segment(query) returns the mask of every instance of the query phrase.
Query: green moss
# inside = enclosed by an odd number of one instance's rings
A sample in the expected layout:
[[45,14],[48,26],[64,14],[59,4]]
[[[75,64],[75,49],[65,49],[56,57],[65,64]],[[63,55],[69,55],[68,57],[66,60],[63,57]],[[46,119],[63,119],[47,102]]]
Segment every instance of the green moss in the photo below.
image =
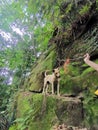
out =
[[[56,114],[56,100],[55,96],[48,96],[48,97],[41,94],[33,94],[24,92],[20,92],[17,99],[18,100],[17,105],[18,105],[17,110],[17,114],[18,118],[16,119],[17,125],[10,128],[10,130],[14,130],[15,127],[15,130],[26,130],[24,129],[33,130],[31,129],[38,130],[49,130],[53,127],[52,126],[59,122],[58,118]],[[71,66],[72,67],[68,67],[72,70],[71,71],[76,72],[76,74],[70,73],[70,72],[70,70],[68,74],[65,74],[63,68],[60,69],[61,76],[60,89],[60,93],[73,93],[74,91],[74,87],[75,85],[77,90],[79,86],[80,87],[84,88],[83,87],[85,84],[90,88],[89,95],[84,95],[85,101],[84,100],[85,112],[88,114],[86,118],[85,116],[84,124],[88,125],[92,122],[92,123],[93,123],[97,121],[97,113],[98,115],[97,105],[93,104],[93,102],[91,102],[93,98],[94,86],[92,85],[96,85],[97,81],[98,81],[96,77],[97,77],[97,73],[88,72],[84,74],[86,75],[80,75],[79,77],[79,73],[78,69],[74,70],[76,68]],[[65,119],[67,117],[61,117]],[[92,121],[92,120],[94,117],[94,121],[93,122]],[[87,78],[86,80],[84,79]],[[88,105],[89,103],[89,107]]]
[[43,116],[41,120],[42,120],[40,123],[42,126],[40,129],[37,130],[42,130],[41,128],[43,128],[43,130],[47,130],[49,130],[53,125],[53,123],[54,125],[57,120],[57,118],[55,112],[55,108],[56,104],[55,106],[56,100],[56,99],[52,97],[46,97],[46,106],[45,113],[43,113]]
[[66,14],[67,14],[71,11],[73,4],[71,2],[66,9]]
[[18,124],[16,125],[14,125],[10,127],[10,130],[13,130],[15,127],[15,130],[26,130],[24,129],[33,130],[31,129],[38,130],[48,130],[52,127],[55,122],[55,119],[57,119],[55,112],[55,108],[56,104],[55,106],[56,101],[54,97],[48,97],[41,94],[35,94],[31,95],[28,97],[24,97],[24,93],[20,93],[22,94],[19,94],[18,98],[17,115],[18,116],[15,122]]
[[79,84],[80,79],[79,81],[78,81],[74,79],[79,79],[77,77],[79,74],[79,68],[78,67],[74,67],[71,63],[68,67],[68,71],[65,75],[64,69],[62,68],[61,67],[60,73],[61,77],[60,84],[60,92],[61,94],[68,93],[66,94],[71,93],[69,94],[74,93],[76,93],[74,91],[75,87],[81,86]]
[[84,76],[93,71],[94,71],[94,69],[90,67],[89,67],[85,70],[84,70],[81,76]]
[[81,14],[79,15],[83,15],[89,11],[90,5],[86,4],[87,5],[83,6],[79,13]]
[[18,104],[17,113],[17,117],[22,117],[26,111],[30,110],[30,105],[31,95],[27,92],[22,92],[20,93],[19,94],[17,100],[17,106]]
[[14,125],[10,127],[9,130],[17,130],[17,126],[15,125]]
[[98,11],[98,0],[96,0],[97,9]]
[[46,54],[41,56],[40,58],[34,66],[31,72],[31,74],[29,78],[29,82],[28,79],[25,83],[25,87],[31,90],[36,90],[34,91],[40,90],[43,86],[43,77],[42,72],[44,72],[46,70],[50,70],[50,72],[53,68],[55,64],[56,56],[55,57],[56,53],[54,47],[52,49],[47,52],[46,53]]
[[[83,71],[82,76],[84,76],[91,72],[95,71],[95,70],[87,65],[88,64],[83,64],[82,67],[87,67],[88,66],[88,68]],[[94,61],[94,62],[98,64],[98,60]]]
[[[65,111],[65,115],[62,114],[60,120],[58,118],[55,111],[56,107],[56,96],[45,96],[41,94],[34,94],[26,92],[20,92],[18,93],[17,104],[17,111],[16,116],[17,118],[15,122],[16,125],[11,126],[9,130],[26,130],[24,129],[31,130],[50,130],[52,126],[62,120],[64,121],[67,115]],[[65,75],[63,68],[60,69],[61,78],[60,83],[60,93],[61,95],[66,93],[67,94],[79,93],[80,88],[81,89],[88,88],[87,92],[82,91],[84,98],[83,104],[84,106],[84,114],[85,112],[84,119],[84,124],[90,125],[90,124],[94,123],[98,124],[98,102],[93,100],[94,95],[95,87],[98,86],[98,73],[96,72],[90,67],[87,68],[88,65],[84,64],[80,61],[83,65],[81,69],[78,62],[76,58],[76,62],[71,63],[68,67],[68,71]],[[55,39],[57,40],[55,44],[57,44],[57,46],[61,45],[63,47],[62,51],[66,48],[68,44],[70,44],[69,48],[72,48],[69,50],[68,48],[68,53],[64,52],[62,52],[64,56],[68,57],[68,54],[71,58],[78,57],[79,57],[83,55],[85,51],[92,53],[92,50],[94,50],[97,36],[97,30],[96,28],[92,30],[93,26],[93,24],[90,32],[89,29],[84,31],[86,31],[80,38],[71,42],[71,44],[69,39],[68,40],[69,33],[70,31],[66,32],[66,29],[71,30],[71,25],[69,29],[70,22],[68,24],[67,20],[67,19],[71,19],[69,21],[75,21],[75,16],[77,19],[78,13],[77,14],[78,11],[80,15],[82,15],[86,14],[89,10],[91,5],[90,5],[89,1],[88,4],[84,5],[80,4],[77,8],[73,7],[74,3],[69,3],[65,10],[63,10],[62,17],[65,17],[65,22],[67,26],[64,26],[64,33],[63,31],[63,27],[59,29],[58,34],[57,36],[64,39]],[[31,73],[29,77],[25,82],[25,88],[27,89],[36,90],[34,91],[39,90],[41,89],[43,85],[43,81],[42,72],[46,70],[52,70],[56,63],[56,51],[57,51],[54,46],[53,48],[48,48],[49,50],[42,55],[40,57],[33,67]],[[59,101],[61,107],[63,101],[61,98]],[[62,43],[64,43],[67,45],[64,48]],[[64,101],[64,107],[62,108],[65,108],[66,104]],[[63,114],[64,109],[60,110]],[[97,2],[97,9],[98,7],[98,0],[96,0]],[[68,18],[65,16],[69,15],[69,17]],[[73,42],[72,47],[71,45],[72,42]],[[98,61],[95,62],[98,63]],[[55,43],[50,43],[53,44]]]
[[92,126],[94,125],[92,124],[98,124],[98,109],[97,98],[96,100],[91,96],[93,95],[90,95],[86,97],[85,98],[83,105],[84,103],[84,111],[85,109],[84,118],[84,123],[87,127]]
[[[43,130],[41,129],[46,130],[48,130],[52,127],[56,117],[55,112],[55,104],[54,106],[55,102],[55,98],[49,97],[45,97],[46,99],[45,100],[47,101],[44,101],[44,104],[45,106],[41,108],[45,110],[43,111],[42,109],[43,113],[42,111],[42,115],[39,116],[40,118],[41,119],[37,118],[33,120],[33,123],[30,124],[30,126],[29,130],[35,129],[36,130]],[[39,112],[41,112],[40,109]]]
[[[93,86],[97,86],[98,85],[98,81],[97,76],[98,78],[98,73],[92,68],[88,66],[88,68],[83,71],[81,75],[82,81],[87,83],[89,87],[90,85],[92,89]],[[94,61],[97,63],[98,63],[98,60]],[[86,64],[86,66],[87,66],[87,65]]]
[[85,114],[84,117],[85,115],[84,120],[84,124],[89,127],[90,126],[92,126],[94,124],[98,124],[98,119],[97,114],[98,116],[98,111],[97,107],[98,109],[97,99],[94,99],[95,94],[94,93],[96,89],[96,86],[98,86],[98,72],[97,72],[91,68],[90,67],[86,69],[85,69],[81,75],[82,83],[81,81],[82,89],[85,85],[88,89],[87,92],[84,92],[84,103],[83,101],[85,113],[83,114]]

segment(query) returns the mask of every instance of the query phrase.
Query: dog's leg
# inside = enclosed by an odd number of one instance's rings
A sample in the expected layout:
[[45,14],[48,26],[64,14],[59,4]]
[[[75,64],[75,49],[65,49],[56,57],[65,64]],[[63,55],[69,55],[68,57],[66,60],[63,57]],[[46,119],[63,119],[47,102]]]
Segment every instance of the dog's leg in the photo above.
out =
[[49,87],[47,83],[46,90],[46,95],[48,92],[48,87]]
[[43,93],[45,93],[46,83],[47,82],[44,82]]
[[54,83],[52,83],[52,94],[54,94]]
[[59,82],[58,80],[57,89],[57,95],[60,96],[59,89]]

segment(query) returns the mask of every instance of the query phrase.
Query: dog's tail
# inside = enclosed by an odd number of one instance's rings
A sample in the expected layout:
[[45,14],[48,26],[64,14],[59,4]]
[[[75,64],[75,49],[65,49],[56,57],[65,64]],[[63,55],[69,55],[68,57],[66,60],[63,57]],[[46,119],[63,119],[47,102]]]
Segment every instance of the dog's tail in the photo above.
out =
[[46,75],[50,73],[49,72],[51,71],[47,70],[42,73],[44,77],[48,76]]
[[47,71],[45,71],[44,74],[45,78],[47,75]]

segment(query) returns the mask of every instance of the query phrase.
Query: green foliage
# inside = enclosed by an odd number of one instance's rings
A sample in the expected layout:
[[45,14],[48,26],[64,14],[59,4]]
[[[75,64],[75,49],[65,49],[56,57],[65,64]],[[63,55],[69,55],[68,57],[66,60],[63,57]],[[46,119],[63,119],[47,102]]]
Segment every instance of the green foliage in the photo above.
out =
[[10,130],[17,130],[17,129],[16,125],[12,125],[9,129]]
[[93,71],[94,69],[90,67],[88,67],[88,70],[87,68],[84,72],[83,70],[82,76],[84,76],[89,73]]
[[[59,88],[62,90],[59,90],[63,93],[71,93],[69,94],[74,93],[75,93],[74,89],[76,89],[74,88],[80,86],[80,81],[79,72],[79,68],[77,67],[75,67],[71,64],[69,64],[67,70],[68,68],[68,72],[65,73],[63,68],[61,68],[60,73],[61,77],[60,84],[61,87]],[[79,82],[78,80],[79,78]]]
[[92,124],[97,124],[98,120],[96,117],[97,117],[98,111],[97,106],[98,108],[97,100],[96,98],[95,100],[93,95],[89,93],[90,94],[86,94],[85,97],[85,99],[83,103],[84,105],[84,113],[85,111],[84,116],[84,123],[87,127],[92,126],[94,125]]
[[25,116],[22,118],[18,118],[13,122],[18,124],[17,129],[18,130],[24,130],[29,127],[29,123],[31,118],[33,119],[33,117],[31,117],[31,115],[33,111],[34,110],[31,110],[27,111]]
[[45,51],[47,49],[47,45],[49,44],[47,44],[51,36],[53,29],[53,25],[52,24],[48,22],[49,23],[43,23],[43,25],[41,26],[39,25],[34,31],[34,39],[37,45],[37,51],[40,52]]
[[71,11],[73,4],[71,2],[66,9],[66,14],[67,14]]
[[3,112],[5,111],[7,106],[6,105],[8,102],[8,100],[11,95],[11,91],[10,87],[12,86],[9,86],[3,83],[4,81],[4,79],[1,75],[0,77],[0,111],[4,111]]
[[0,51],[0,67],[4,67],[6,60],[5,61],[6,55],[4,51]]
[[60,84],[61,88],[60,86],[60,92],[63,93],[70,93],[70,88],[72,85],[73,84],[70,78],[71,78],[70,75],[66,74],[65,74],[63,69],[61,69],[60,72],[61,77]]
[[88,12],[90,7],[90,5],[86,4],[86,5],[81,8],[83,9],[80,9],[80,13],[79,11],[80,15],[82,15]]
[[[19,108],[17,109],[17,113],[19,116],[13,123],[17,124],[12,126],[11,125],[10,130],[13,130],[15,128],[17,130],[21,130],[30,129],[28,130],[36,129],[41,130],[43,126],[43,130],[48,130],[51,126],[51,121],[53,118],[55,114],[55,98],[48,97],[48,100],[47,97],[41,94],[37,94],[29,95],[29,97],[24,97],[24,101],[22,103],[21,99],[22,100],[21,98],[25,95],[24,94],[20,94],[18,97],[18,104]],[[24,110],[22,108],[23,106]]]
[[[23,84],[24,86],[24,81],[27,75],[31,70],[32,66],[38,58],[36,54],[42,54],[47,48],[49,40],[52,36],[54,30],[54,26],[60,27],[61,24],[60,19],[60,5],[62,2],[62,0],[31,0],[27,1],[21,0],[19,1],[14,1],[9,4],[4,1],[5,5],[1,4],[0,7],[1,29],[9,33],[18,39],[18,43],[14,46],[13,44],[10,48],[7,47],[7,43],[3,42],[2,37],[0,44],[5,45],[0,52],[0,69],[7,67],[14,72],[13,84],[10,86],[3,84],[3,80],[1,81],[0,90],[1,93],[0,98],[0,111],[10,110],[13,100],[13,94],[19,89],[20,83],[22,88]],[[47,99],[48,103],[47,108],[44,104],[42,107],[42,95],[35,95],[32,102],[32,98],[29,98],[25,95],[19,96],[18,103],[19,108],[17,108],[17,114],[18,118],[14,122],[18,125],[13,125],[9,130],[24,130],[28,128],[31,130],[36,128],[40,129],[44,126],[43,130],[50,129],[51,125],[55,120],[51,121],[52,117],[55,116],[54,110],[55,108],[54,104],[54,100],[50,98]],[[74,67],[74,65],[69,65],[69,71],[66,75],[62,69],[61,72],[60,90],[61,94],[66,93],[73,93],[74,86],[77,89],[85,86],[90,88],[91,95],[93,95],[94,90],[93,86],[97,84],[97,75],[93,75],[93,72],[91,68],[87,68],[80,76],[79,67],[80,66]],[[39,89],[42,85],[42,79],[40,79],[42,71],[47,69],[52,70],[56,63],[56,53],[50,50],[50,51],[37,61],[32,71],[30,76],[30,80],[26,82],[28,88],[35,89]],[[91,123],[93,118],[97,117],[98,112],[97,109],[97,105],[89,104],[91,99],[89,94],[85,109],[87,112],[86,120],[89,125]],[[93,43],[97,40],[97,28],[91,34],[91,38],[86,39],[90,46],[92,47]],[[24,31],[23,38],[12,31],[11,27],[14,23],[17,28]],[[91,5],[87,4],[81,8],[79,12],[81,16],[89,11],[90,6]],[[69,15],[74,3],[71,2],[67,7],[65,11],[64,10],[64,15]],[[45,107],[47,116],[45,116],[43,111],[41,110]],[[71,16],[68,17],[72,23]],[[98,0],[96,0],[97,4],[98,9]],[[6,105],[10,101],[10,105]],[[66,37],[66,32],[64,32]],[[89,77],[89,73],[90,75],[92,77]],[[44,119],[41,121],[42,117]],[[69,23],[65,24],[68,25]],[[75,15],[72,16],[75,17]],[[13,42],[14,45],[14,39]]]
[[97,9],[98,11],[98,0],[96,0]]

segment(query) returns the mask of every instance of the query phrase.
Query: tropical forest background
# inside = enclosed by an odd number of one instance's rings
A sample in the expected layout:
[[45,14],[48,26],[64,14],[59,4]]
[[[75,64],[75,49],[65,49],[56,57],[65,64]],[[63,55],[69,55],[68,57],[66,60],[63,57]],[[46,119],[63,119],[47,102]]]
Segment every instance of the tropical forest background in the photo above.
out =
[[[73,130],[77,126],[82,128],[86,127],[86,130],[98,130],[98,100],[96,100],[94,96],[94,92],[98,84],[98,73],[84,63],[83,59],[84,53],[88,53],[91,55],[91,59],[98,64],[98,0],[0,0],[0,130],[54,130],[53,126],[57,125],[56,129],[60,124],[62,128],[62,124],[74,127]],[[52,69],[58,67],[59,67],[61,76],[60,85],[60,91],[61,97],[52,97],[50,91],[50,96],[44,96],[41,92],[43,84],[43,80],[42,73],[46,70],[52,71]],[[66,59],[70,59],[70,64],[68,70],[65,74],[63,66]],[[67,99],[66,96],[70,96],[70,95],[76,98]],[[78,95],[82,92],[82,96]],[[78,96],[80,97],[78,101]]]

